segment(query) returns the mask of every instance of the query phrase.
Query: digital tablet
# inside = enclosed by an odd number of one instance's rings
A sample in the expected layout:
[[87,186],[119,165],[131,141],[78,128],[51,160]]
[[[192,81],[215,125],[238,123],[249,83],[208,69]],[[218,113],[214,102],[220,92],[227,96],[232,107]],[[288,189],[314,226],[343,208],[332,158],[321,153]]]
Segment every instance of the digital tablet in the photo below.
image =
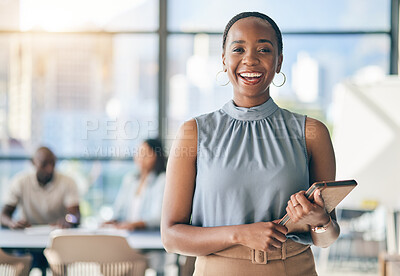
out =
[[[341,181],[328,181],[316,182],[306,191],[305,195],[312,203],[314,199],[314,192],[316,189],[320,189],[323,200],[324,198],[326,212],[330,213],[357,185],[357,182],[354,180],[343,180]],[[288,228],[288,233],[299,232],[308,232],[310,227],[306,224],[299,223],[293,223],[290,219],[287,213],[278,223],[285,226]]]

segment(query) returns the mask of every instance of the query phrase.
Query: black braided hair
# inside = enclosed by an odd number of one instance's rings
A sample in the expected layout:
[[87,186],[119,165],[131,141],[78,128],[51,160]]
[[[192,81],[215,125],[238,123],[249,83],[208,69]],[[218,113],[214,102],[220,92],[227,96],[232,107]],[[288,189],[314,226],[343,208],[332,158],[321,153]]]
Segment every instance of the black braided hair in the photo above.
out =
[[266,15],[262,13],[256,12],[242,12],[242,13],[235,15],[228,23],[225,28],[223,35],[223,41],[222,48],[224,52],[225,50],[225,46],[228,33],[233,24],[239,20],[245,18],[250,17],[254,17],[259,18],[265,20],[270,23],[274,30],[276,35],[276,37],[278,44],[278,55],[282,54],[283,48],[282,34],[279,28],[273,19]]

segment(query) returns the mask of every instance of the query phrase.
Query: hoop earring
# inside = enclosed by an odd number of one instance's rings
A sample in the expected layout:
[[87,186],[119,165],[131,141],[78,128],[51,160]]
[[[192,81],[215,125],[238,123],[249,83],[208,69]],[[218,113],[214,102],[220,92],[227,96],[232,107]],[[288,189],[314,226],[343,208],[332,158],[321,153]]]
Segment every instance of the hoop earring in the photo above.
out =
[[221,86],[225,86],[229,84],[230,82],[229,78],[228,81],[229,82],[227,82],[223,84],[222,84],[220,79],[219,78],[220,74],[222,73],[226,73],[226,71],[222,70],[220,70],[216,75],[216,80],[217,84]]
[[286,75],[281,71],[280,73],[282,74],[284,79],[283,80],[282,84],[278,85],[276,85],[272,80],[272,84],[276,87],[281,87],[285,84],[286,80]]

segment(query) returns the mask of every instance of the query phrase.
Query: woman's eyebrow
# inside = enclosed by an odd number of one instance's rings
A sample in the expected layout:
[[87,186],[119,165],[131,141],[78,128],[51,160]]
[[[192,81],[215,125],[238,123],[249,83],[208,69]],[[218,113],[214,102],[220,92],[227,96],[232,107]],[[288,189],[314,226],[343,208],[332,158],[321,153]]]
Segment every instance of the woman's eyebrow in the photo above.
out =
[[260,39],[259,38],[258,43],[268,43],[272,45],[273,47],[273,44],[270,40],[266,39]]
[[[260,39],[256,42],[259,43],[268,43],[272,45],[273,47],[273,43],[270,40],[266,39]],[[230,43],[232,44],[229,45],[238,44],[243,44],[246,42],[243,40],[236,40]]]
[[246,42],[243,40],[237,40],[233,41],[230,45],[237,44],[242,44]]

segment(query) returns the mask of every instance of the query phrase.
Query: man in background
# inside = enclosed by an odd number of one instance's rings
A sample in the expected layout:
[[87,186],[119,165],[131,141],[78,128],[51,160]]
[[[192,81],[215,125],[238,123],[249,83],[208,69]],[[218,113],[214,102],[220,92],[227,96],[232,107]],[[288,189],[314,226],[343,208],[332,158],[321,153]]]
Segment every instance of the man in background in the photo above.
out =
[[[46,224],[55,225],[62,228],[70,228],[78,225],[80,221],[79,200],[79,196],[77,187],[73,179],[55,170],[56,158],[53,152],[48,147],[39,147],[31,160],[35,170],[18,174],[13,180],[1,214],[1,225],[13,229],[22,229],[33,225]],[[14,221],[12,217],[18,205],[22,212],[22,218]]]

